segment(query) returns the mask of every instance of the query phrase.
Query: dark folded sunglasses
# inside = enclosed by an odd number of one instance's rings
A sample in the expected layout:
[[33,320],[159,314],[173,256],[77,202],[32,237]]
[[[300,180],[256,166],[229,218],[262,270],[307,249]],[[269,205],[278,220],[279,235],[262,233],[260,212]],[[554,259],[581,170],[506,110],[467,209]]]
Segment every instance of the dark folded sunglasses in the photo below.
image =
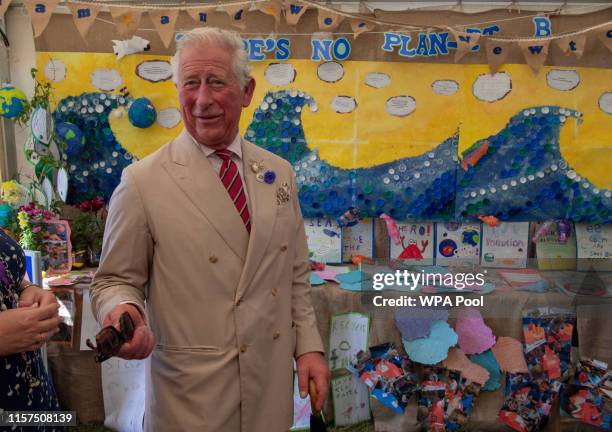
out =
[[120,317],[119,322],[120,326],[120,330],[118,330],[112,326],[108,326],[102,329],[96,336],[96,346],[94,346],[91,340],[87,338],[86,345],[95,352],[95,361],[100,363],[112,357],[117,355],[124,343],[128,342],[133,338],[135,327],[130,315],[125,311]]

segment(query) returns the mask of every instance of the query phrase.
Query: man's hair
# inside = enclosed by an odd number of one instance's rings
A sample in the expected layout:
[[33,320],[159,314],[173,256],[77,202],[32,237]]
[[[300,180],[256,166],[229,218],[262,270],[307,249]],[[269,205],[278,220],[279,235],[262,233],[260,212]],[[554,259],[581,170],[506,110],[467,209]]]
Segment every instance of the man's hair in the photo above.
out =
[[171,61],[173,75],[172,79],[175,84],[178,84],[180,61],[180,53],[183,48],[193,45],[221,45],[229,51],[233,61],[233,71],[241,87],[245,85],[250,76],[251,69],[248,60],[247,52],[245,51],[242,39],[238,33],[233,31],[212,27],[203,27],[199,28],[195,28],[184,34],[182,38],[177,41],[177,46],[175,54],[172,58]]

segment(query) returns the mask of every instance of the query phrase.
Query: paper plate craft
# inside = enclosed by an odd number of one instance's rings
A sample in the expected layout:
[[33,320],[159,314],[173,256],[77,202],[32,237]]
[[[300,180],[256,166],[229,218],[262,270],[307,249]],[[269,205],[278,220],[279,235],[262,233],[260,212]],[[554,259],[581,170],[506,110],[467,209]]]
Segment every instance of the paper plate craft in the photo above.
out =
[[443,362],[443,366],[448,369],[457,371],[465,378],[478,384],[483,385],[489,380],[490,375],[488,370],[478,364],[471,361],[460,348],[454,347],[449,350],[447,358]]
[[430,365],[435,364],[445,359],[447,356],[449,348],[457,344],[458,338],[456,334],[446,321],[438,320],[433,323],[428,337],[416,339],[411,341],[403,340],[404,348],[410,359],[416,362]]
[[397,310],[395,314],[395,323],[402,336],[402,340],[410,341],[429,336],[432,323],[439,320],[444,321],[448,321],[448,311],[444,309],[426,308],[420,308],[406,307]]
[[455,328],[459,339],[459,346],[465,354],[479,354],[491,348],[495,343],[495,337],[492,331],[485,323],[478,309],[472,308],[464,308],[459,311]]
[[488,350],[483,353],[469,356],[470,360],[484,368],[489,372],[489,378],[482,388],[483,391],[494,391],[501,388],[501,374],[500,367],[494,355],[491,350]]
[[11,85],[5,85],[0,88],[0,116],[11,119],[18,117],[24,112],[27,101],[27,97],[23,91]]
[[511,337],[498,337],[495,345],[491,349],[498,363],[500,368],[503,372],[514,373],[527,373],[528,371],[527,364],[524,357],[522,343]]

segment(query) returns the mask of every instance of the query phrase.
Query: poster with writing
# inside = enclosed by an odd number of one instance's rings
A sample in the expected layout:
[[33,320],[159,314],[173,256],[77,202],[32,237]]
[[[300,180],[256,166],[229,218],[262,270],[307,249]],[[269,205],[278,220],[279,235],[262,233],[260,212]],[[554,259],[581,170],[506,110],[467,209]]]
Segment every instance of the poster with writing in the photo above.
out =
[[122,432],[142,432],[145,406],[145,360],[124,360],[117,357],[113,357],[101,364],[101,374],[105,416],[104,426]]
[[577,270],[583,271],[587,271],[591,269],[606,271],[612,271],[612,225],[588,224],[575,224],[577,247]]
[[483,226],[482,254],[481,263],[482,267],[513,268],[525,268],[527,264],[529,238],[529,222],[501,222],[497,227],[491,227],[485,224]]
[[367,350],[369,333],[369,325],[370,319],[368,315],[352,312],[353,313],[340,314],[332,316],[330,325],[329,358],[329,366],[332,371],[336,370],[343,369],[353,361],[355,356],[358,352]]
[[89,339],[95,342],[95,335],[101,330],[101,326],[97,322],[91,310],[91,303],[88,288],[84,288],[83,293],[81,321],[80,344],[80,350],[91,350],[86,344],[86,340]]
[[[577,253],[575,232],[572,224],[571,232],[566,241],[560,241],[557,228],[557,224],[553,223],[543,235],[541,235],[536,244],[536,256],[539,270],[574,270],[576,267],[576,259]],[[536,224],[535,229],[535,233],[540,228],[541,224]]]
[[335,425],[338,426],[346,426],[369,420],[371,415],[370,410],[368,389],[366,385],[352,374],[331,380]]
[[297,373],[294,373],[294,391],[293,395],[294,417],[293,424],[289,431],[304,431],[310,429],[310,416],[312,412],[310,401],[310,396],[308,395],[303,400],[300,396],[299,393]]
[[342,262],[342,231],[337,222],[330,218],[312,218],[305,219],[304,223],[308,246],[312,259],[316,261],[333,264],[337,264]]
[[444,266],[453,265],[465,265],[478,264],[480,259],[481,228],[480,223],[459,223],[449,222],[447,223],[436,223],[436,264]]
[[433,265],[434,257],[434,223],[429,223],[396,222],[400,238],[400,243],[398,246],[390,239],[390,258],[404,260],[410,264],[421,265]]
[[352,257],[358,255],[369,257],[373,257],[374,253],[374,223],[373,219],[368,218],[361,220],[355,225],[342,228],[342,238],[343,262],[351,262]]

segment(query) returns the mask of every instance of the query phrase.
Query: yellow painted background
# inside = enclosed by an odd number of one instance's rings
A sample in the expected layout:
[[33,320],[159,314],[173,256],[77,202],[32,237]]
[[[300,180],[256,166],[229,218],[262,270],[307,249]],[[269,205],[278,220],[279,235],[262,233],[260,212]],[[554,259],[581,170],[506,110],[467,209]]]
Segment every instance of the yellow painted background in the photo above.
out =
[[[611,69],[575,68],[582,80],[576,89],[569,91],[554,90],[547,85],[546,73],[554,67],[544,67],[536,77],[526,65],[505,65],[500,69],[512,77],[512,91],[503,99],[494,103],[482,102],[472,95],[472,84],[477,77],[488,72],[488,65],[462,65],[348,61],[343,62],[344,78],[332,84],[321,81],[317,76],[318,63],[307,60],[290,60],[297,71],[296,81],[287,86],[274,88],[262,77],[269,61],[252,64],[257,85],[252,106],[246,109],[241,122],[242,134],[251,121],[252,115],[267,91],[295,88],[310,94],[318,104],[318,110],[312,113],[306,106],[301,116],[309,148],[318,148],[322,158],[339,167],[362,167],[375,165],[400,158],[420,155],[460,131],[459,153],[478,140],[498,133],[511,117],[527,107],[542,105],[557,105],[583,112],[583,123],[578,126],[575,120],[568,121],[562,130],[560,143],[562,154],[581,176],[586,177],[599,188],[612,189],[612,143],[612,116],[598,109],[598,100],[602,93],[612,90],[612,73]],[[173,82],[151,83],[135,75],[136,66],[146,60],[169,60],[168,57],[136,54],[117,60],[113,54],[85,53],[37,53],[39,76],[44,79],[44,67],[50,59],[63,60],[67,69],[66,80],[52,83],[56,102],[67,96],[77,96],[82,93],[99,91],[90,82],[91,73],[98,68],[117,69],[132,97],[146,96],[158,110],[179,106]],[[125,115],[120,118],[111,117],[110,122],[117,139],[129,151],[141,159],[181,132],[182,124],[170,130],[157,125],[144,129],[133,128]],[[402,119],[388,115],[385,110],[385,102],[390,96],[411,95],[416,101],[416,111]],[[358,108],[348,115],[335,113],[329,104],[338,94],[356,98]],[[459,91],[450,97],[434,93],[431,86],[435,80],[453,80],[459,82]],[[391,77],[391,84],[380,90],[364,85],[366,74],[380,71]]]

